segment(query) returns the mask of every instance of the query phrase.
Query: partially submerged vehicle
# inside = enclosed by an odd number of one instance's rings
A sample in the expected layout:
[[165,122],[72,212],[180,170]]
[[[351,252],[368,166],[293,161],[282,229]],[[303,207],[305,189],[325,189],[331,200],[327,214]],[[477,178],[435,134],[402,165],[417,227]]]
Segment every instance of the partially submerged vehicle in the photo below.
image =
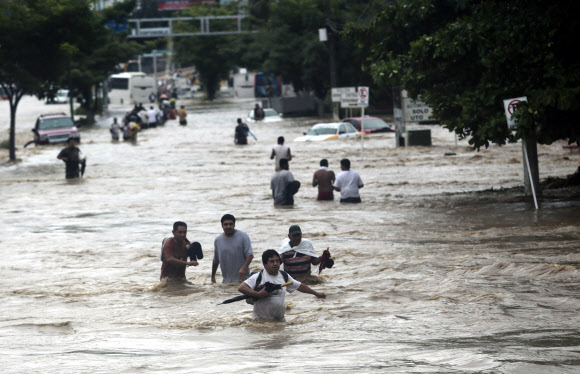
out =
[[265,108],[263,109],[264,113],[264,118],[260,121],[255,121],[254,116],[254,109],[249,112],[246,120],[249,122],[278,122],[283,121],[283,118],[279,115],[275,109],[269,108]]
[[359,137],[360,133],[356,130],[352,124],[344,122],[339,123],[320,123],[313,126],[304,136],[294,139],[294,141],[304,142],[329,140],[351,138]]
[[35,126],[32,130],[34,134],[34,143],[37,145],[62,143],[66,143],[71,136],[78,143],[80,143],[80,134],[71,117],[64,113],[41,114],[37,120]]

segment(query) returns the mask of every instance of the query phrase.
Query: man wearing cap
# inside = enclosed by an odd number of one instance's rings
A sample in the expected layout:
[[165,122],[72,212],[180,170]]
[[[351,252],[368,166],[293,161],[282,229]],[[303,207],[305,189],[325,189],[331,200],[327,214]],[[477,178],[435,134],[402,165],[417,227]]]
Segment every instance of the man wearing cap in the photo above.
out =
[[311,265],[317,265],[320,263],[321,259],[314,251],[311,241],[306,239],[302,239],[302,235],[301,228],[297,225],[292,225],[289,229],[288,239],[282,240],[282,245],[278,251],[284,264],[284,270],[294,278],[303,279],[311,275]]

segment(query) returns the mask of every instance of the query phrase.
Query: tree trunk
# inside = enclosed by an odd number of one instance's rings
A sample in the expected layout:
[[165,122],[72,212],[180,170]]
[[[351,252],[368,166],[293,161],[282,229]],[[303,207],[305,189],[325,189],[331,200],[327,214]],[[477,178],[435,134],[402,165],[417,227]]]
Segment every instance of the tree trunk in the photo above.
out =
[[23,93],[16,90],[16,89],[11,88],[6,90],[9,99],[10,111],[10,119],[9,142],[9,158],[12,162],[16,160],[15,145],[15,133],[16,115],[17,109],[19,102],[23,95]]
[[[534,134],[529,134],[526,139],[522,139],[522,150],[524,154],[523,167],[524,165],[524,192],[526,196],[532,196],[532,186],[530,181],[533,181],[535,192],[537,196],[541,196],[541,190],[539,182],[539,169],[536,138]],[[525,156],[526,152],[528,160],[526,162]],[[530,169],[528,171],[528,164]]]

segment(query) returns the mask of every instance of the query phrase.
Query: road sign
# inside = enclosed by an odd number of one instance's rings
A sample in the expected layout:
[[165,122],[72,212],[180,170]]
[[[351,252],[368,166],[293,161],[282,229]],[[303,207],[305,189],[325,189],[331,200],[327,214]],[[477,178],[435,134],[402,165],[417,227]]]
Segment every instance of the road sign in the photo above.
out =
[[361,107],[368,107],[369,103],[369,87],[358,87],[358,106]]
[[357,108],[359,107],[358,102],[358,94],[355,90],[355,92],[347,92],[342,94],[340,102],[341,108]]
[[414,100],[407,97],[403,97],[403,102],[404,118],[405,122],[416,122],[428,120],[432,117],[432,109],[419,99],[420,100]]
[[516,126],[516,122],[511,118],[512,114],[517,110],[517,107],[520,102],[525,101],[527,102],[527,97],[517,97],[519,98],[515,98],[504,100],[504,108],[506,117],[508,124],[508,126],[510,129]]
[[336,88],[332,88],[331,91],[331,101],[334,102],[341,102],[341,97],[343,93],[350,93],[348,92],[356,93],[356,88],[354,87],[338,87]]

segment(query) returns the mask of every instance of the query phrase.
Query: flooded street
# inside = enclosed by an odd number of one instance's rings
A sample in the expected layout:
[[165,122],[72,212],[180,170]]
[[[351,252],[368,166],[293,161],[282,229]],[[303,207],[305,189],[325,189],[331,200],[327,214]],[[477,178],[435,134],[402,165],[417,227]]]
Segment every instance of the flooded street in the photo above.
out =
[[[3,149],[0,170],[0,365],[3,373],[538,373],[578,373],[580,362],[580,197],[571,198],[557,192],[547,193],[536,212],[532,200],[513,187],[523,184],[521,143],[475,151],[441,127],[431,126],[433,147],[395,148],[394,133],[365,137],[363,159],[359,139],[300,144],[292,141],[320,119],[298,118],[276,123],[247,124],[259,140],[240,147],[232,142],[237,117],[245,118],[254,102],[222,99],[215,103],[182,101],[188,112],[188,126],[180,127],[177,121],[139,133],[137,143],[112,142],[108,129],[113,116],[121,117],[124,109],[116,106],[97,126],[81,130],[81,149],[89,161],[84,178],[70,182],[64,179],[64,163],[55,157],[64,145],[26,147],[37,114],[68,110],[66,105],[49,106],[25,97],[18,111],[17,138],[19,163],[8,163]],[[327,293],[326,301],[298,292],[286,296],[286,323],[252,322],[252,307],[244,302],[216,305],[238,294],[237,286],[210,283],[214,238],[221,233],[220,217],[227,212],[236,216],[236,228],[249,233],[255,256],[250,269],[262,269],[260,254],[268,248],[278,248],[290,225],[298,224],[319,255],[329,246],[336,265],[324,271],[312,288]],[[189,267],[185,273],[191,284],[159,284],[161,239],[170,236],[174,220],[188,223],[188,239],[201,242],[205,256],[198,267]],[[312,175],[323,157],[338,174],[340,158],[348,158],[366,186],[360,191],[363,204],[316,201],[317,189],[311,187]],[[302,184],[293,208],[274,208],[269,186],[275,163],[268,157],[280,134],[294,154],[289,169]],[[570,175],[580,166],[580,154],[561,149],[564,141],[538,147],[540,179]],[[0,132],[6,140],[9,115],[8,102],[0,102]]]

